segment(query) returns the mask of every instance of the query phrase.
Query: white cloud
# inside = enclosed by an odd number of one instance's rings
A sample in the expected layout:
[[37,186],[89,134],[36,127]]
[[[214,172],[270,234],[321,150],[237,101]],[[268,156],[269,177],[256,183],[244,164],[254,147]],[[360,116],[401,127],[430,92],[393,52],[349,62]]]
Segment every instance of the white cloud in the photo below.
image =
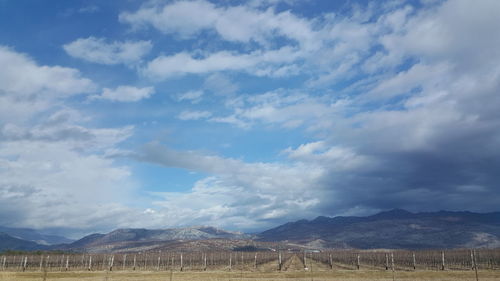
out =
[[89,5],[91,6],[86,6],[79,9],[78,10],[79,13],[87,14],[91,14],[99,12],[101,9],[100,10],[99,6],[93,5]]
[[87,93],[94,90],[95,86],[91,80],[82,77],[79,71],[75,69],[57,66],[40,66],[26,55],[18,53],[8,47],[0,46],[0,64],[9,67],[0,70],[0,91],[10,95],[15,95],[19,97],[27,97],[35,95],[43,95],[53,97],[63,97],[81,93]]
[[132,135],[133,127],[127,126],[120,128],[91,128],[84,125],[90,120],[88,115],[66,105],[64,100],[74,95],[93,92],[96,87],[92,81],[82,77],[78,70],[64,67],[39,65],[26,55],[18,53],[9,48],[0,46],[0,64],[9,67],[0,69],[0,224],[21,227],[47,228],[54,227],[68,229],[108,228],[107,223],[117,223],[121,218],[117,211],[134,213],[134,209],[123,206],[132,201],[135,185],[128,167],[116,164],[114,160],[106,157],[106,151],[116,149],[117,145]]
[[129,23],[135,28],[140,28],[147,25],[151,25],[165,33],[178,33],[184,37],[192,36],[201,30],[213,25],[219,15],[217,10],[214,5],[206,1],[179,1],[160,7],[148,7],[142,8],[134,13],[124,12],[119,15],[120,22]]
[[101,95],[95,95],[90,97],[90,99],[102,99],[121,102],[134,102],[151,97],[155,92],[154,87],[149,87],[139,88],[131,86],[119,86],[114,89],[104,88]]
[[234,94],[238,89],[238,85],[229,79],[228,77],[218,73],[216,73],[211,75],[206,78],[204,84],[204,88],[211,91],[217,95],[225,95]]
[[[247,163],[234,159],[180,152],[149,153],[159,158],[148,160],[170,167],[177,167],[209,173],[215,176],[202,180],[187,194],[166,194],[165,206],[172,204],[172,210],[185,209],[189,216],[210,221],[222,221],[227,224],[244,221],[239,212],[231,207],[241,205],[251,224],[260,225],[277,214],[299,218],[307,217],[307,213],[298,216],[291,206],[283,206],[273,201],[274,192],[258,190],[257,183],[280,190],[287,190],[285,186],[293,186],[300,190],[293,198],[283,198],[283,202],[293,202],[299,197],[312,214],[320,210],[325,214],[364,212],[394,207],[435,210],[436,208],[494,210],[498,203],[499,133],[500,119],[498,114],[500,78],[498,43],[500,36],[494,29],[499,23],[493,12],[499,9],[496,2],[445,1],[417,10],[407,6],[396,6],[386,11],[376,20],[365,22],[366,14],[333,20],[323,29],[335,43],[317,53],[318,60],[305,66],[318,65],[320,75],[311,81],[326,85],[334,81],[351,85],[346,91],[328,92],[335,97],[322,96],[316,92],[305,94],[285,90],[247,96],[229,97],[225,104],[233,113],[229,115],[211,117],[208,122],[227,122],[247,129],[256,124],[277,124],[284,127],[305,124],[319,140],[283,150],[289,164],[267,163]],[[208,206],[197,209],[176,206],[175,199],[192,200],[198,195],[205,201],[224,206],[204,217],[202,211],[210,211]],[[203,72],[239,69],[232,67],[207,67]],[[299,171],[317,171],[316,177],[307,178]],[[241,200],[228,196],[230,190],[243,194]],[[489,199],[471,190],[493,194]],[[308,195],[306,186],[314,189],[317,195]],[[248,201],[255,205],[255,209],[245,206]],[[478,207],[476,201],[479,197],[484,204]],[[354,84],[350,78],[360,76]],[[289,178],[300,182],[287,182]],[[251,191],[259,195],[252,198]]]
[[248,128],[257,125],[263,124],[280,126],[284,128],[291,129],[302,126],[307,127],[311,130],[324,129],[335,115],[341,111],[344,106],[337,106],[342,102],[336,101],[337,102],[330,101],[331,99],[323,97],[314,97],[306,94],[279,89],[278,90],[261,94],[251,95],[241,95],[233,101],[227,101],[226,105],[233,113],[228,116],[217,116],[210,119],[213,122],[227,123],[235,125],[242,128]]
[[323,187],[317,184],[324,174],[324,170],[320,167],[306,166],[302,164],[290,165],[275,163],[246,163],[237,159],[225,158],[214,155],[207,155],[191,151],[176,151],[151,142],[145,148],[142,154],[137,156],[139,160],[170,167],[183,168],[188,170],[214,174],[197,182],[190,192],[184,193],[166,192],[157,194],[164,198],[156,203],[160,212],[168,216],[170,222],[181,225],[188,223],[193,224],[204,222],[213,225],[243,229],[255,229],[272,225],[273,214],[280,213],[285,217],[279,218],[310,216],[320,202]]
[[139,62],[142,58],[150,52],[152,48],[152,43],[149,41],[132,41],[118,42],[118,41],[107,43],[105,39],[101,38],[89,37],[87,38],[81,38],[74,41],[63,46],[64,50],[71,56],[91,62],[110,65],[123,63],[124,64],[131,64]]
[[[272,7],[264,10],[255,8],[250,5],[231,6],[215,5],[206,1],[178,1],[164,5],[147,5],[134,12],[127,12],[120,15],[121,22],[130,24],[135,28],[143,28],[150,25],[167,34],[177,34],[183,39],[189,39],[204,31],[216,32],[221,40],[241,43],[244,47],[237,50],[220,50],[200,55],[195,52],[179,52],[175,54],[159,56],[151,61],[141,72],[147,76],[159,80],[178,75],[211,73],[221,71],[243,71],[257,76],[282,77],[304,74],[312,76],[309,85],[322,87],[340,79],[354,76],[359,64],[370,55],[371,49],[377,45],[377,37],[385,34],[386,30],[393,27],[410,12],[405,7],[404,12],[397,11],[398,6],[392,7],[395,15],[379,22],[369,22],[363,14],[375,14],[371,9],[383,9],[377,5],[371,5],[365,9],[356,9],[348,16],[328,14],[314,18],[302,18],[289,11],[277,12]],[[199,20],[196,14],[202,11],[208,15]],[[365,66],[366,70],[374,69],[373,62]]]
[[118,208],[123,212],[132,212],[131,208],[124,206],[132,201],[135,185],[129,167],[117,165],[113,159],[107,158],[102,154],[109,149],[114,149],[116,145],[132,135],[133,127],[115,128],[88,128],[74,123],[77,112],[65,110],[42,118],[37,125],[31,126],[27,124],[18,125],[7,123],[0,127],[0,214],[0,220],[3,225],[22,227],[76,229],[100,228],[105,229],[110,227],[95,221],[99,218],[103,221],[119,219],[119,214],[113,212]]
[[209,118],[212,114],[211,112],[207,111],[182,111],[177,117],[178,119],[183,120],[196,120]]
[[[228,123],[250,130],[256,125],[275,126],[288,129],[304,129],[312,140],[282,150],[283,162],[246,162],[239,159],[188,151],[177,151],[155,144],[148,144],[141,155],[120,150],[118,144],[130,136],[132,128],[88,128],[80,123],[78,115],[66,112],[51,114],[35,126],[4,121],[0,129],[0,216],[2,220],[57,225],[91,226],[96,219],[104,225],[151,226],[206,224],[245,229],[256,229],[287,220],[329,214],[365,212],[398,206],[417,209],[452,208],[494,209],[498,206],[499,134],[500,83],[498,18],[495,13],[499,9],[496,1],[456,1],[437,2],[417,9],[402,3],[391,7],[375,4],[357,9],[347,16],[326,14],[314,19],[303,19],[288,12],[277,12],[272,8],[260,10],[245,6],[226,7],[204,1],[176,2],[158,6],[150,3],[135,12],[121,14],[120,20],[138,28],[151,25],[167,34],[175,34],[182,39],[195,38],[202,32],[217,32],[219,39],[238,43],[239,51],[219,50],[206,53],[188,50],[162,55],[151,61],[141,71],[145,76],[162,80],[178,75],[193,74],[206,75],[203,90],[183,93],[178,98],[196,103],[208,92],[223,93],[218,87],[233,89],[218,97],[229,113],[184,110],[178,115],[178,119]],[[13,69],[15,74],[0,70],[0,116],[5,109],[9,114],[55,110],[56,102],[70,95],[91,91],[93,84],[73,69],[38,65],[25,56],[4,48],[0,50],[0,60],[3,64],[21,66]],[[138,210],[122,205],[133,192],[133,178],[128,167],[116,164],[110,156],[133,155],[141,161],[208,174],[187,192],[161,192],[155,206]],[[299,73],[309,75],[308,86],[319,87],[335,84],[331,89],[279,90],[249,95],[230,95],[239,89],[228,77],[233,77],[230,71],[275,77]],[[96,205],[83,190],[91,185],[91,195],[99,194]],[[112,203],[104,202],[118,193],[121,197]],[[117,98],[118,90],[109,90],[109,96]],[[73,195],[68,187],[74,184],[78,189]],[[1,214],[17,214],[9,219]],[[24,207],[33,205],[36,213]],[[232,44],[213,44],[221,48]]]
[[0,64],[9,67],[0,69],[0,120],[9,121],[23,121],[30,118],[36,114],[44,111],[48,109],[60,100],[76,94],[89,93],[94,91],[96,86],[92,81],[86,78],[82,77],[79,71],[75,69],[58,66],[40,66],[26,55],[17,52],[5,46],[0,46]]
[[263,45],[268,45],[267,40],[277,35],[285,36],[296,41],[305,47],[310,48],[315,45],[315,32],[312,28],[311,23],[307,20],[299,18],[288,11],[277,13],[272,9],[261,11],[245,5],[224,7],[215,5],[207,1],[200,0],[196,1],[179,1],[161,6],[144,7],[135,12],[125,12],[119,15],[120,22],[131,24],[136,29],[150,25],[164,33],[178,34],[182,38],[192,37],[202,31],[211,29],[216,31],[224,40],[240,42],[248,42],[252,40]]
[[198,90],[196,91],[190,91],[177,95],[177,97],[178,101],[182,101],[187,100],[194,104],[200,102],[202,99],[203,94],[204,96],[204,91]]
[[[214,31],[219,35],[221,40],[245,44],[244,52],[240,49],[236,51],[223,50],[206,53],[201,56],[195,52],[180,52],[168,55],[161,55],[149,62],[141,72],[148,77],[160,80],[178,75],[193,74],[201,74],[222,71],[242,71],[259,76],[284,77],[296,75],[308,69],[302,69],[302,60],[309,58],[324,46],[325,32],[319,30],[315,21],[299,17],[288,11],[278,13],[272,8],[260,10],[247,5],[235,6],[228,6],[216,5],[206,1],[178,1],[164,5],[147,5],[134,12],[125,12],[120,15],[120,21],[131,24],[134,29],[143,28],[150,25],[164,33],[178,35],[182,39],[189,39],[204,31]],[[276,42],[277,37],[283,37],[283,42]],[[254,42],[259,45],[256,49]],[[203,12],[203,16],[198,15]]]
[[241,54],[224,51],[214,53],[202,58],[195,58],[194,56],[184,52],[169,56],[160,56],[149,62],[146,67],[142,70],[143,74],[154,79],[160,80],[178,75],[191,74],[202,74],[220,71],[242,71],[254,73],[256,68],[262,65],[266,65],[270,66],[274,64],[278,64],[294,61],[298,55],[294,49],[288,47],[284,47],[280,49],[264,52],[257,51],[247,54]]

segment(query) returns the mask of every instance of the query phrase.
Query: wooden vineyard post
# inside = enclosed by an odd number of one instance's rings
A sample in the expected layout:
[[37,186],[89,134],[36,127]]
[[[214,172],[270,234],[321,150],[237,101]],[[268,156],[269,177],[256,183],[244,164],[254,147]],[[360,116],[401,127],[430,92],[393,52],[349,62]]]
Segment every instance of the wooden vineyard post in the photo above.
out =
[[471,268],[473,271],[475,267],[474,264],[474,260],[473,251],[471,248],[470,252],[471,262]]
[[43,255],[40,255],[40,267],[39,271],[41,272],[42,271],[43,261]]
[[63,271],[63,267],[64,259],[65,255],[62,255],[59,265],[60,272],[61,271]]
[[306,256],[306,252],[304,251],[303,261],[304,263],[304,269],[307,269]]
[[2,267],[2,271],[5,271],[6,257],[7,256],[3,256]]
[[69,255],[68,255],[66,260],[65,271],[68,271],[69,269]]
[[23,267],[22,268],[23,272],[26,270],[27,262],[28,257],[26,255],[23,262]]
[[232,253],[230,253],[229,258],[229,271],[233,270],[232,269]]
[[161,255],[161,251],[160,249],[158,258],[157,263],[157,268],[156,268],[158,272],[160,269]]
[[46,258],[45,264],[45,268],[48,269],[49,269],[49,264],[50,266],[49,261],[50,257],[49,254]]
[[442,254],[441,257],[442,255],[441,264],[441,270],[443,270],[444,272],[445,268],[445,255],[443,250],[441,253]]
[[183,271],[183,255],[181,252],[180,257],[180,271]]
[[391,266],[393,278],[393,281],[395,280],[395,275],[394,260],[394,256],[392,252],[391,255]]
[[332,255],[333,254],[329,253],[329,263],[330,269],[333,269],[333,264]]
[[311,256],[310,261],[311,259],[310,267],[311,277],[311,281],[314,281],[313,265],[313,254],[311,251]]
[[385,269],[388,270],[389,268],[389,258],[387,253],[385,253],[386,262],[385,263]]
[[123,270],[125,270],[126,264],[126,259],[127,255],[126,253],[123,257],[122,271]]
[[282,269],[282,259],[281,252],[279,252],[278,257],[278,270],[281,271]]
[[136,255],[134,255],[133,264],[133,271],[137,270],[136,269]]
[[313,260],[312,258],[313,254],[311,251],[311,281],[314,281],[314,277],[313,266]]
[[357,263],[356,261],[357,270],[361,269],[360,268],[360,256],[361,255],[357,254]]
[[113,269],[114,261],[114,255],[112,255],[110,259],[109,270],[110,271],[114,270]]
[[413,269],[416,270],[416,261],[415,252],[412,253],[413,261]]
[[257,253],[255,253],[254,260],[254,267],[256,270],[257,266]]
[[91,271],[92,269],[92,257],[90,254],[89,258],[88,271]]
[[476,281],[480,280],[478,278],[478,269],[476,259],[476,252],[474,248],[473,253],[473,266],[475,270],[475,273]]
[[207,269],[207,255],[205,252],[204,257],[204,271],[208,270]]

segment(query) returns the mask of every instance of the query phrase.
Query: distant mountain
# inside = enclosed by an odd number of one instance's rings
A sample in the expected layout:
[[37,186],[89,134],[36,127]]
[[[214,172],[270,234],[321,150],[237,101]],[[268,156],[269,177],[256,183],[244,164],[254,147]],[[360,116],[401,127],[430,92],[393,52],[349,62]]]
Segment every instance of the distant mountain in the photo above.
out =
[[1,251],[10,250],[20,250],[27,251],[38,250],[42,250],[47,248],[47,246],[38,244],[35,242],[25,240],[14,237],[2,232],[0,232],[0,253]]
[[285,224],[258,234],[258,241],[278,241],[308,245],[315,248],[361,248],[365,249],[376,248],[450,248],[473,247],[500,247],[500,212],[490,213],[454,212],[444,211],[436,212],[414,213],[399,209],[396,209],[365,217],[318,217],[313,220],[301,220]]
[[132,248],[141,250],[146,250],[159,247],[167,242],[180,241],[188,241],[212,239],[226,239],[230,240],[237,239],[250,239],[252,236],[238,232],[232,232],[212,227],[190,227],[188,228],[156,229],[155,230],[143,229],[119,229],[106,234],[92,234],[67,245],[61,246],[62,248],[81,251],[96,252],[124,250]]
[[31,241],[44,245],[50,245],[66,243],[71,243],[73,240],[60,236],[43,234],[36,230],[27,228],[12,228],[0,226],[0,232],[2,232],[19,239]]
[[401,248],[411,249],[442,248],[500,247],[500,213],[449,212],[449,211],[414,213],[399,209],[396,209],[364,217],[349,216],[327,217],[321,216],[311,220],[301,220],[284,224],[255,235],[250,235],[238,232],[232,232],[212,227],[197,227],[162,229],[118,229],[106,234],[91,234],[71,243],[52,245],[42,245],[33,241],[49,244],[66,238],[48,236],[29,229],[16,229],[13,236],[13,229],[7,229],[11,233],[4,233],[0,227],[0,250],[63,250],[87,252],[132,252],[165,250],[170,251],[201,251],[261,249],[272,251],[279,249],[295,249],[356,248],[363,249],[386,248],[394,249]]

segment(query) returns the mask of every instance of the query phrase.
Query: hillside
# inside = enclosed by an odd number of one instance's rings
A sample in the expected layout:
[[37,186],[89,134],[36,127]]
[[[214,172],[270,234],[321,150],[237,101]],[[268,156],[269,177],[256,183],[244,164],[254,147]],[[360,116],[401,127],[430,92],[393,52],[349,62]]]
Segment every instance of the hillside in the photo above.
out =
[[378,248],[450,248],[473,247],[500,247],[500,213],[488,213],[484,214],[468,212],[451,212],[445,211],[421,213],[413,213],[403,210],[397,209],[365,217],[318,217],[313,220],[302,220],[291,222],[263,232],[258,235],[258,241],[283,241],[305,245],[309,245],[314,248],[361,248],[365,249]]
[[7,250],[20,250],[27,251],[38,250],[42,250],[47,248],[47,246],[38,244],[32,241],[29,241],[13,237],[5,233],[1,232],[0,233],[0,252]]
[[92,234],[70,244],[63,246],[63,248],[75,250],[94,252],[113,251],[142,251],[172,245],[188,241],[193,241],[213,239],[226,240],[244,240],[253,237],[244,233],[226,231],[212,227],[191,227],[189,228],[155,229],[156,230],[142,229],[119,229],[106,234]]
[[69,243],[73,241],[73,240],[61,236],[44,234],[34,229],[26,228],[16,228],[6,227],[0,226],[0,232],[2,232],[19,239],[31,241],[44,245],[52,245],[56,244]]

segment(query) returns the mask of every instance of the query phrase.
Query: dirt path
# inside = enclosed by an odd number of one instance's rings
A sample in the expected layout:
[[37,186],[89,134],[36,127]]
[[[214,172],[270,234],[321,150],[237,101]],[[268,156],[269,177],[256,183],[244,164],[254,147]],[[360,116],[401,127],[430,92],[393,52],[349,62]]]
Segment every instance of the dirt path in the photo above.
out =
[[304,270],[304,265],[301,259],[296,255],[292,255],[291,257],[284,262],[282,271],[293,271]]

